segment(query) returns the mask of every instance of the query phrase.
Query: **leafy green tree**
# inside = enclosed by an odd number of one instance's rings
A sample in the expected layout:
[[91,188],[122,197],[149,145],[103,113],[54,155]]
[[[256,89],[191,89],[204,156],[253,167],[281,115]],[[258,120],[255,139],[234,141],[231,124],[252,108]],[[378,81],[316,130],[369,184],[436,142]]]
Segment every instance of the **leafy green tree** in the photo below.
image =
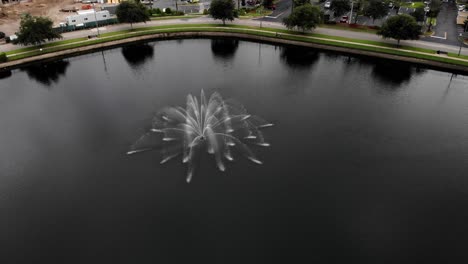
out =
[[430,5],[429,3],[430,10],[427,15],[429,17],[437,17],[441,10],[442,6],[442,2],[439,0],[431,0]]
[[39,45],[49,40],[58,39],[63,37],[57,32],[52,29],[53,21],[46,17],[37,17],[26,14],[21,17],[19,32],[17,34],[18,38],[17,38],[16,42],[20,44],[27,45],[31,44],[34,45]]
[[310,29],[315,28],[318,23],[320,23],[320,17],[321,15],[320,10],[317,6],[313,6],[309,4],[305,4],[294,9],[291,14],[287,17],[283,19],[283,23],[288,29],[292,29],[295,27],[301,28],[303,32]]
[[373,20],[373,25],[375,21],[375,20],[384,17],[388,12],[388,5],[383,2],[384,1],[376,0],[370,0],[368,4],[364,9],[363,11],[365,16],[370,16]]
[[233,21],[238,15],[237,11],[235,9],[234,3],[230,0],[213,0],[211,3],[210,7],[209,12],[213,19],[218,19],[222,20],[224,26],[226,20]]
[[145,22],[150,20],[149,13],[144,5],[137,0],[136,1],[130,0],[126,0],[128,1],[123,1],[117,6],[116,13],[119,22],[124,23],[130,23],[132,30],[133,28],[133,23]]
[[417,22],[422,22],[424,21],[425,13],[424,9],[422,8],[417,8],[412,14],[411,12],[411,16],[413,16]]
[[397,40],[399,46],[401,40],[414,40],[419,39],[420,32],[421,28],[413,17],[409,15],[403,14],[391,17],[385,21],[380,29],[376,34],[380,35],[384,38],[392,38]]
[[348,0],[333,0],[330,7],[331,10],[334,11],[334,15],[338,17],[341,16],[347,12],[348,12],[351,10],[350,1]]
[[399,12],[400,7],[403,2],[403,0],[392,0],[393,4],[394,2],[394,7],[396,10],[396,14],[400,13]]
[[310,0],[293,0],[293,4],[295,8],[296,7],[301,6],[306,4],[310,4]]

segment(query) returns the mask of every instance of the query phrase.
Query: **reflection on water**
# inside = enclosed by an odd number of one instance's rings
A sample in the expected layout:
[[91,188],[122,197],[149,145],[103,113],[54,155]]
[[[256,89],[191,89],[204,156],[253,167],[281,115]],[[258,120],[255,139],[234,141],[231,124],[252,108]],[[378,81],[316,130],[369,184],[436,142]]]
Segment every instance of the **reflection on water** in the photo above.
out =
[[211,49],[214,56],[223,59],[229,59],[233,58],[238,48],[239,44],[239,40],[233,39],[212,39],[211,42]]
[[309,48],[290,46],[281,47],[281,51],[280,55],[281,61],[282,61],[291,68],[304,69],[311,67],[315,63],[317,62],[320,57],[319,53],[317,50]]
[[70,63],[65,60],[59,60],[59,61],[44,63],[39,63],[31,65],[21,69],[21,71],[25,71],[30,79],[33,79],[47,86],[53,83],[58,83],[61,76],[65,76],[66,70]]
[[6,70],[4,71],[0,71],[0,79],[4,79],[10,77],[12,74],[11,70]]
[[137,68],[142,65],[147,61],[153,58],[154,52],[154,47],[148,44],[137,44],[135,45],[131,45],[122,47],[122,54],[125,59],[132,68]]
[[414,66],[409,63],[405,63],[388,60],[373,60],[373,65],[372,72],[373,76],[383,83],[398,86],[411,80],[414,76],[425,72],[425,70]]

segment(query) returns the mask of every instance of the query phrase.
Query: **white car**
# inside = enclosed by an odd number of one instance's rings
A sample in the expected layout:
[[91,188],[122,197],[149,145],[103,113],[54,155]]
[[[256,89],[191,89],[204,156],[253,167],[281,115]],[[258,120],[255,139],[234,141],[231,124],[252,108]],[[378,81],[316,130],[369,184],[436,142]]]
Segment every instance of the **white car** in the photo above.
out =
[[324,8],[328,8],[326,9],[330,8],[331,4],[331,1],[326,1],[324,5]]
[[424,12],[429,12],[430,11],[430,7],[426,6],[424,9]]
[[464,5],[459,5],[458,7],[458,11],[464,11],[466,6]]

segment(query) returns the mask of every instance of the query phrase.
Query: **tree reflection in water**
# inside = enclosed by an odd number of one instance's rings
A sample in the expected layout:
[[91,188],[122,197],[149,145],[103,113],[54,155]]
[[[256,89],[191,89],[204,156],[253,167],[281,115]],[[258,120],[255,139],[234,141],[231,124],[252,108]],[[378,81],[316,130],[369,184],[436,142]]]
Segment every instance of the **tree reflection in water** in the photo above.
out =
[[122,54],[125,59],[132,68],[138,68],[150,59],[152,59],[154,55],[154,47],[146,43],[144,44],[138,44],[126,46],[122,47]]
[[319,60],[320,56],[318,51],[314,49],[310,48],[290,46],[280,46],[281,51],[280,56],[281,60],[288,66],[294,69],[305,69],[309,68]]
[[212,39],[211,42],[211,49],[214,56],[221,59],[226,60],[232,59],[234,56],[238,48],[239,44],[239,40],[235,39],[221,38],[223,39]]
[[2,70],[4,71],[0,71],[0,79],[5,79],[11,76],[12,74],[11,70]]
[[66,70],[70,63],[65,60],[59,60],[53,62],[43,63],[39,63],[28,66],[21,69],[21,71],[25,71],[30,79],[36,80],[38,82],[44,85],[48,86],[53,83],[57,83],[60,77],[65,75]]
[[392,61],[388,60],[376,59],[373,62],[372,75],[377,79],[384,84],[392,85],[392,87],[397,87],[403,84],[408,82],[415,76],[425,72],[425,70],[406,62]]

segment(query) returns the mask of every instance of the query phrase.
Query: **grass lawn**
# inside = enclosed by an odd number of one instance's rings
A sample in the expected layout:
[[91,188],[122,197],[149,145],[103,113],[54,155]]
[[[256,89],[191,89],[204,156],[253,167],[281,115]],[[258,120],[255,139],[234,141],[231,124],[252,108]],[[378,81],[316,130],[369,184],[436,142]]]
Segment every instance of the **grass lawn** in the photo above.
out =
[[195,14],[193,15],[172,16],[153,16],[149,19],[154,20],[160,20],[177,19],[187,19],[194,18],[202,16],[202,14]]
[[376,34],[377,30],[378,29],[373,29],[366,26],[354,27],[348,26],[348,24],[345,25],[341,24],[334,24],[336,25],[330,24],[321,24],[323,25],[319,25],[319,27],[326,28],[341,30],[346,30],[350,31],[363,32],[374,34]]

